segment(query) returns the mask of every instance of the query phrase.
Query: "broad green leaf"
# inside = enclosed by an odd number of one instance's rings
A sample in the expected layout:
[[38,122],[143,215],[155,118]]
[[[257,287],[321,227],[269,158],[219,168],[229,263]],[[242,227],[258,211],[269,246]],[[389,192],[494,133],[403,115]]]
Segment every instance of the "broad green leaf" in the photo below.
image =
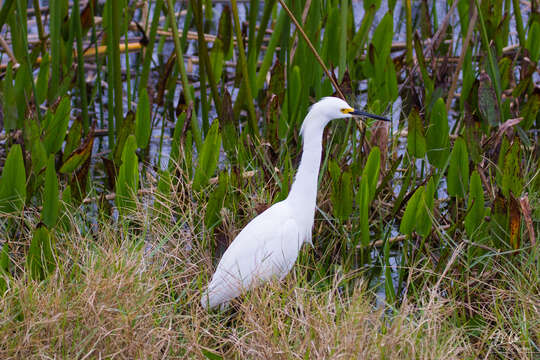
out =
[[530,57],[533,63],[537,63],[540,59],[540,25],[538,21],[534,21],[531,26],[528,34],[527,41],[527,46],[526,46],[529,51]]
[[4,165],[0,182],[0,213],[17,213],[21,211],[24,205],[26,198],[26,176],[24,163],[21,148],[19,144],[15,144],[11,148],[9,152]]
[[45,130],[44,137],[44,144],[46,149],[49,154],[54,154],[60,150],[66,134],[70,118],[71,107],[70,102],[70,98],[67,96],[62,99],[53,117]]
[[289,127],[295,125],[294,120],[298,114],[298,110],[300,101],[300,96],[302,89],[302,84],[301,71],[298,66],[294,66],[289,76],[288,96],[289,122]]
[[480,177],[478,172],[476,170],[471,174],[470,181],[470,188],[468,200],[467,214],[465,218],[465,229],[469,238],[473,239],[475,234],[478,230],[483,222],[485,213],[485,205],[484,194]]
[[119,174],[116,183],[116,204],[120,212],[124,214],[128,211],[135,210],[136,197],[138,189],[139,175],[138,159],[136,153],[137,146],[135,136],[133,135],[129,135],[125,143],[123,152],[122,153],[122,163],[119,169]]
[[507,149],[501,145],[499,160],[498,164],[501,175],[498,179],[500,187],[504,196],[508,199],[510,190],[515,196],[520,196],[523,189],[523,181],[521,167],[521,147],[518,136],[516,137]]
[[465,197],[468,190],[469,180],[469,163],[467,147],[464,139],[460,137],[454,142],[454,146],[452,150],[449,164],[447,182],[448,195],[461,198]]
[[72,153],[63,164],[60,169],[60,173],[64,174],[68,174],[73,172],[83,164],[88,159],[92,152],[94,137],[93,133],[90,133],[81,146],[74,151]]
[[369,198],[370,194],[368,177],[363,176],[360,183],[360,189],[358,202],[359,208],[359,217],[361,233],[361,238],[362,246],[365,247],[369,246],[370,242],[369,223],[369,205],[370,201]]
[[424,158],[426,151],[426,140],[424,136],[424,130],[422,122],[417,109],[413,108],[409,116],[408,121],[408,136],[407,147],[409,154],[417,158]]
[[150,104],[148,95],[146,89],[142,89],[140,93],[139,101],[136,112],[135,129],[135,134],[137,142],[138,148],[145,149],[148,145],[151,133],[151,119]]
[[49,228],[53,228],[57,221],[60,205],[58,180],[55,167],[55,160],[54,155],[50,155],[45,174],[45,183],[43,199],[42,222]]
[[224,61],[225,56],[223,46],[220,40],[216,39],[212,48],[210,52],[210,62],[212,67],[213,75],[217,82],[220,79],[223,71]]
[[3,242],[0,248],[0,296],[3,295],[7,288],[7,281],[6,279],[9,275],[8,271],[9,265],[9,246],[7,242]]
[[373,201],[375,194],[377,186],[379,176],[380,166],[380,157],[381,159],[380,149],[377,147],[373,147],[369,155],[365,166],[363,170],[362,177],[367,177],[368,185],[368,202]]
[[383,61],[389,57],[392,43],[392,39],[394,35],[393,26],[393,15],[391,12],[387,12],[375,30],[373,34],[372,43],[374,45],[377,57],[378,60]]
[[228,177],[226,172],[221,172],[219,175],[218,184],[216,188],[211,193],[209,197],[206,209],[204,221],[207,229],[212,229],[221,222],[220,212],[223,206],[223,202],[228,186]]
[[478,91],[478,108],[481,115],[484,120],[491,126],[497,126],[500,122],[501,118],[500,114],[500,110],[498,105],[496,93],[490,78],[486,72],[480,74],[479,86]]
[[117,135],[117,139],[113,153],[113,157],[112,159],[116,164],[120,164],[122,155],[125,148],[125,144],[129,136],[135,133],[135,118],[134,113],[130,110],[123,119],[122,123],[120,127]]
[[54,254],[54,240],[52,235],[44,225],[37,227],[33,234],[32,240],[30,246],[27,257],[27,269],[31,278],[35,280],[43,280],[49,273],[53,271],[56,266]]
[[427,154],[429,160],[432,165],[440,169],[445,165],[449,155],[449,129],[447,115],[445,105],[443,99],[439,98],[435,103],[431,112],[430,121],[426,136]]
[[23,120],[26,114],[30,91],[30,86],[32,82],[32,78],[27,66],[25,62],[21,64],[16,73],[15,82],[14,93],[18,116],[17,125],[18,129],[22,127]]
[[36,84],[36,90],[37,104],[40,105],[47,99],[48,88],[49,82],[49,71],[50,65],[48,52],[45,52],[42,57],[42,61],[40,67],[39,73]]
[[15,89],[13,83],[13,66],[12,62],[9,62],[6,70],[4,78],[2,81],[2,89],[3,91],[2,95],[3,115],[4,127],[7,133],[17,128],[18,124],[18,114],[15,97]]
[[430,233],[432,225],[432,217],[433,205],[435,193],[435,185],[433,179],[434,178],[430,178],[422,193],[418,202],[416,216],[416,229],[417,233],[425,237]]
[[83,126],[81,118],[76,118],[73,122],[71,127],[67,135],[62,158],[64,163],[74,151],[81,145],[81,141],[83,130]]
[[217,167],[221,146],[221,135],[219,131],[219,123],[216,119],[212,124],[212,125],[205,139],[200,153],[198,159],[198,163],[195,172],[193,182],[193,189],[198,191],[202,189],[202,187],[206,186],[210,178],[214,173]]
[[424,191],[424,187],[419,187],[408,201],[404,214],[401,220],[400,228],[400,232],[407,235],[411,235],[414,229],[416,224],[417,218],[416,218],[420,201],[422,197]]

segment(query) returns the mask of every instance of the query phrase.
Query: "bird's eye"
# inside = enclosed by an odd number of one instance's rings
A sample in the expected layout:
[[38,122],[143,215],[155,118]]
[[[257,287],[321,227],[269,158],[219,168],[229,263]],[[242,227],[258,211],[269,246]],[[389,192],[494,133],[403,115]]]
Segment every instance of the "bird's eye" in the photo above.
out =
[[343,108],[342,110],[341,108],[341,112],[344,114],[347,114],[352,112],[355,110],[351,108]]

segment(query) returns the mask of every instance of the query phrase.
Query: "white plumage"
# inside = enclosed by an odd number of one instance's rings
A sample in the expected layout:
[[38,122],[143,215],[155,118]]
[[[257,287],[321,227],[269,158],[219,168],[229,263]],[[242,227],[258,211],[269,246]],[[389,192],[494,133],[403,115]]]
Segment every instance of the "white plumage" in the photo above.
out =
[[208,287],[202,296],[201,303],[204,308],[213,308],[227,303],[244,292],[274,278],[281,279],[287,275],[294,264],[303,243],[311,243],[311,235],[316,204],[317,183],[322,151],[322,139],[324,127],[333,119],[348,118],[358,114],[383,120],[387,119],[374,115],[354,110],[342,99],[327,96],[312,106],[302,124],[303,150],[302,159],[288,197],[284,200],[275,204],[254,219],[238,234],[223,255]]

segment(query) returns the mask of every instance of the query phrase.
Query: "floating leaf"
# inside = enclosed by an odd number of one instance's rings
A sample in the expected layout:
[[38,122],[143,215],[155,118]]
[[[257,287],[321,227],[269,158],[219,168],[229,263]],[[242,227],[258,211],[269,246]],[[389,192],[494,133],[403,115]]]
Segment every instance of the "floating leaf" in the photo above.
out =
[[460,137],[454,142],[454,146],[451,153],[447,179],[447,185],[448,195],[463,198],[468,191],[469,179],[469,163],[467,147],[464,139]]

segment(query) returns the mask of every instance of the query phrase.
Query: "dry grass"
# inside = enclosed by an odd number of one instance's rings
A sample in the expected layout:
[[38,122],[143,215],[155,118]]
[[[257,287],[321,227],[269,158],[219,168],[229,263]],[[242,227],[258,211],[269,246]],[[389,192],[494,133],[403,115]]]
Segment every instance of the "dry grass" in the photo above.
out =
[[[24,271],[24,263],[17,264],[18,273],[8,281],[9,289],[0,299],[0,358],[89,358],[149,359],[153,358],[322,359],[416,359],[535,358],[531,348],[540,341],[537,265],[530,266],[530,271],[523,273],[520,268],[512,268],[510,260],[496,264],[500,271],[497,275],[479,275],[473,300],[465,303],[461,292],[465,287],[457,280],[460,273],[451,268],[443,282],[426,282],[424,288],[408,297],[398,310],[388,305],[375,306],[375,296],[357,274],[346,274],[312,283],[304,275],[311,273],[313,264],[300,264],[284,282],[269,284],[246,295],[225,312],[205,312],[199,305],[200,293],[213,269],[212,260],[201,239],[210,235],[194,234],[198,223],[190,222],[173,227],[154,220],[140,210],[139,231],[130,233],[120,224],[102,223],[85,235],[75,230],[57,240],[58,269],[45,281],[40,283],[29,280]],[[470,318],[481,318],[481,322],[471,325]],[[73,221],[72,229],[84,228]],[[419,271],[411,278],[423,276]],[[456,292],[451,286],[461,286]]]

